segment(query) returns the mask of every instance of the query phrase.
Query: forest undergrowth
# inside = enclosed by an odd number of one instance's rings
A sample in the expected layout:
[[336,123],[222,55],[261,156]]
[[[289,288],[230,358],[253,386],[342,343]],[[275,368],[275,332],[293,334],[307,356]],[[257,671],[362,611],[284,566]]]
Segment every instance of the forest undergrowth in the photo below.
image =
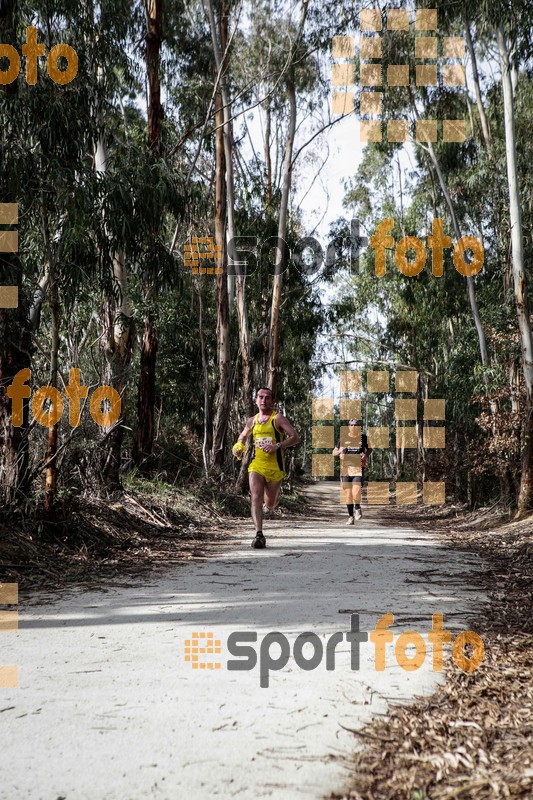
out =
[[[205,557],[208,547],[215,547],[227,539],[233,521],[249,517],[249,499],[234,492],[231,485],[199,481],[189,487],[177,487],[162,481],[150,481],[137,476],[126,478],[123,492],[111,500],[89,495],[74,495],[70,493],[61,498],[56,519],[53,523],[44,519],[38,507],[15,514],[0,513],[0,570],[4,581],[17,582],[22,590],[41,588],[56,590],[75,585],[95,586],[146,572],[155,566],[183,562]],[[282,493],[280,505],[282,509],[306,508],[300,489],[295,488],[294,493]]]

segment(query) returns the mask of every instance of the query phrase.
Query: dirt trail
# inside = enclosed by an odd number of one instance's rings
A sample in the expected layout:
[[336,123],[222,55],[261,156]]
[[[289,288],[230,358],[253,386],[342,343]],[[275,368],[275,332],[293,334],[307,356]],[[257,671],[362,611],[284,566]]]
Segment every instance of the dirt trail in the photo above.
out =
[[[0,690],[0,719],[3,735],[1,765],[3,796],[26,800],[123,800],[230,797],[249,798],[320,798],[345,786],[354,739],[346,729],[360,728],[372,714],[385,713],[388,701],[401,702],[434,690],[442,675],[431,670],[431,647],[422,668],[408,673],[396,664],[393,643],[386,646],[386,670],[374,670],[374,644],[361,644],[360,670],[351,670],[349,642],[337,644],[335,669],[327,672],[324,659],[314,670],[302,670],[293,659],[293,643],[306,630],[318,634],[323,645],[334,632],[349,632],[351,612],[360,614],[360,630],[369,632],[383,613],[395,613],[394,635],[411,628],[426,634],[433,613],[443,613],[446,627],[455,633],[468,627],[468,618],[479,599],[466,576],[480,566],[475,556],[446,550],[435,534],[380,525],[380,508],[366,509],[364,519],[353,527],[346,527],[337,484],[323,483],[313,486],[313,517],[281,517],[265,524],[268,548],[259,552],[251,549],[251,526],[238,525],[226,542],[201,563],[178,565],[144,583],[103,591],[72,591],[50,604],[34,606],[19,598],[19,632],[3,633],[2,663],[19,665],[19,690]],[[269,688],[261,688],[259,664],[252,670],[227,670],[229,634],[235,631],[258,634],[253,647],[259,657],[264,636],[274,630],[286,635],[291,654],[284,669],[269,672]],[[221,643],[221,655],[199,655],[200,661],[219,660],[223,668],[194,670],[184,659],[184,645],[194,632],[212,632]],[[311,659],[313,646],[305,644],[301,657]],[[270,656],[277,659],[281,648],[271,643]]]

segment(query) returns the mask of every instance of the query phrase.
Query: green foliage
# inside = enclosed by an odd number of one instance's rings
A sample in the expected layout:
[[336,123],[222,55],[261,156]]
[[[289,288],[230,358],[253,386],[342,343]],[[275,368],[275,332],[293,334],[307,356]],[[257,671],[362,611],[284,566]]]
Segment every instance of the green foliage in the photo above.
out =
[[[114,314],[122,298],[113,276],[113,256],[123,253],[129,303],[136,332],[131,362],[125,364],[123,469],[130,466],[129,452],[136,424],[140,334],[149,314],[158,332],[156,380],[156,468],[167,481],[197,481],[203,469],[203,443],[209,439],[218,379],[215,280],[211,275],[194,277],[183,263],[183,246],[193,236],[213,235],[215,131],[212,106],[215,66],[209,27],[202,3],[165,2],[160,73],[164,111],[160,150],[151,153],[147,144],[144,4],[128,1],[81,4],[67,0],[60,5],[22,0],[2,29],[2,39],[20,49],[27,24],[35,24],[46,47],[66,41],[79,53],[79,74],[64,88],[50,81],[41,58],[37,86],[28,86],[23,76],[0,96],[0,202],[19,202],[21,251],[4,265],[7,280],[21,275],[21,305],[5,340],[22,339],[37,285],[52,267],[59,294],[59,368],[67,379],[69,366],[81,366],[83,380],[91,386],[106,381],[106,314]],[[404,88],[386,92],[383,117],[468,118],[469,136],[463,144],[436,142],[434,148],[463,233],[483,239],[486,263],[474,282],[491,363],[483,372],[464,278],[455,270],[448,250],[442,279],[432,276],[430,248],[425,269],[416,279],[400,275],[390,253],[386,276],[375,277],[373,249],[366,248],[358,274],[347,271],[348,247],[338,247],[340,259],[317,279],[298,270],[292,257],[283,276],[279,404],[308,438],[312,394],[324,371],[323,361],[360,362],[364,368],[403,365],[419,370],[424,394],[447,399],[447,433],[453,445],[449,470],[459,488],[475,472],[483,499],[498,492],[503,478],[516,482],[516,441],[521,429],[521,383],[511,391],[509,375],[521,358],[509,278],[509,226],[504,125],[500,82],[493,64],[494,25],[501,19],[512,42],[519,78],[515,96],[519,175],[524,230],[531,231],[533,220],[530,132],[533,89],[529,24],[510,3],[437,3],[441,29],[448,35],[462,35],[468,17],[479,61],[484,66],[482,97],[492,133],[493,156],[484,145],[478,111],[472,99],[442,86],[419,88],[414,99]],[[235,217],[238,236],[257,237],[256,256],[248,266],[245,287],[255,384],[264,384],[272,288],[273,268],[264,242],[277,234],[289,83],[296,87],[299,120],[315,122],[328,92],[331,38],[356,27],[361,3],[312,4],[290,68],[287,58],[297,34],[298,17],[276,0],[247,4],[242,18],[229,3],[228,89],[231,96],[235,146]],[[408,165],[399,145],[384,142],[367,146],[357,173],[350,181],[344,204],[369,237],[384,217],[394,218],[393,239],[413,235],[425,240],[437,215],[455,242],[449,212],[426,147],[410,144]],[[81,465],[101,446],[101,433],[89,421],[65,445],[59,477],[65,487],[83,488]],[[48,381],[52,337],[48,287],[46,298],[29,343],[34,386]],[[233,404],[227,422],[229,436],[239,433],[248,407],[243,394],[236,308],[230,309]],[[383,32],[383,66],[408,62],[414,75],[412,34]],[[34,468],[45,455],[46,431],[34,427],[29,435]],[[296,208],[291,209],[287,239],[290,252],[306,225]],[[258,132],[270,113],[271,183],[267,185],[267,158]],[[105,172],[95,172],[95,149],[100,136],[108,148]],[[531,236],[524,242],[529,288],[533,285]],[[350,235],[345,222],[336,221],[330,235],[338,243]],[[310,443],[306,441],[296,456],[302,469],[309,461]],[[497,427],[485,417],[490,402],[499,404]],[[316,178],[308,168],[293,177],[303,184]],[[60,442],[72,434],[65,419],[60,426]],[[370,408],[369,423],[389,418]],[[323,297],[326,284],[335,297],[327,306]],[[227,475],[235,476],[228,456]]]

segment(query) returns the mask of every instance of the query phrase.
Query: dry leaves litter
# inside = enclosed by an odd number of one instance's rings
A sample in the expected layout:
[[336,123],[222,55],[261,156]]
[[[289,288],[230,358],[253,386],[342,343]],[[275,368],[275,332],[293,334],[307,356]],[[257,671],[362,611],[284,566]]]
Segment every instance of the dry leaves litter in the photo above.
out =
[[159,564],[165,565],[204,556],[206,545],[228,538],[222,529],[230,526],[215,510],[195,499],[193,503],[176,490],[175,496],[162,499],[153,493],[131,490],[112,501],[90,497],[71,498],[66,506],[59,511],[57,523],[39,522],[23,517],[0,523],[0,570],[4,580],[17,581],[20,590],[38,587],[55,590],[70,584],[84,584],[96,588],[109,581],[139,574]]
[[[449,546],[478,553],[486,559],[487,570],[476,579],[490,598],[484,613],[471,627],[482,634],[485,644],[485,661],[477,671],[467,674],[450,665],[445,685],[433,696],[408,707],[396,707],[386,719],[371,723],[359,736],[366,748],[354,755],[353,789],[344,798],[355,800],[492,800],[496,798],[533,798],[533,690],[532,671],[533,633],[531,556],[533,552],[533,516],[523,522],[485,531],[457,526],[457,520],[441,520],[438,524]],[[401,513],[395,509],[389,516],[396,522],[435,530],[437,522],[426,517],[421,522],[416,511]]]

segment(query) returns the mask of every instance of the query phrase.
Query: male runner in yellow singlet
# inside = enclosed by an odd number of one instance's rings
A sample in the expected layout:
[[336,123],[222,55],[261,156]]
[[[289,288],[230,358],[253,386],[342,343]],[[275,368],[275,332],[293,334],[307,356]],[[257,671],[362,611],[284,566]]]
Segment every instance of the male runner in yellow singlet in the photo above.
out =
[[299,443],[300,437],[288,419],[273,409],[273,395],[270,389],[262,387],[256,392],[256,402],[259,413],[249,418],[245,427],[233,448],[233,454],[240,459],[245,451],[245,443],[249,436],[252,436],[253,457],[248,469],[251,498],[251,513],[256,529],[256,536],[251,546],[255,548],[263,548],[267,545],[262,530],[263,514],[272,511],[277,505],[282,480],[285,474],[284,450]]

